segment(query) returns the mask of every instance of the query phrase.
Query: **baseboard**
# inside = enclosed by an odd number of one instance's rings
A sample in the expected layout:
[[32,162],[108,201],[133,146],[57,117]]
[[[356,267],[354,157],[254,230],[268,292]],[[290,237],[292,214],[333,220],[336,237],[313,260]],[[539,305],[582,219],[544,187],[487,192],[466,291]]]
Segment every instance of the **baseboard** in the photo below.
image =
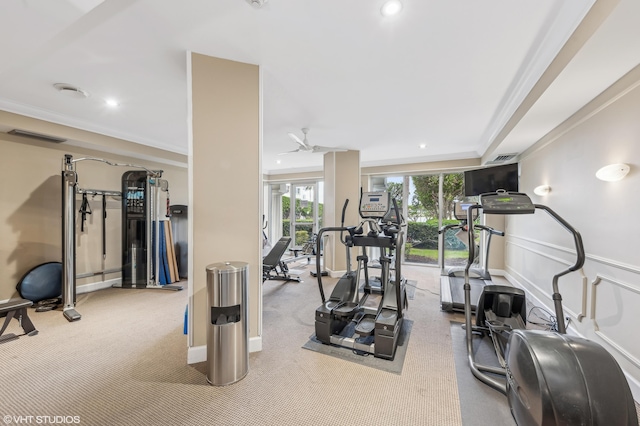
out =
[[[115,284],[121,283],[121,278],[115,278],[115,279],[80,285],[76,285],[76,294],[82,294],[104,289],[112,287]],[[8,299],[6,300],[0,300],[1,304],[13,299]]]
[[640,403],[640,382],[639,382],[634,378],[629,375],[623,370],[623,374],[624,373],[628,383],[630,387],[631,392],[636,403]]
[[262,340],[261,336],[256,336],[258,337],[251,337],[249,340],[249,351],[250,353],[254,352],[258,352],[262,351]]
[[201,346],[189,347],[187,357],[187,364],[194,364],[207,361],[207,348],[205,344]]
[[491,269],[490,267],[489,272],[489,274],[492,276],[497,276],[506,277],[506,273],[504,270],[500,269]]
[[[207,358],[207,349],[206,345],[200,345],[202,346],[189,347],[187,357],[187,364],[194,364],[202,362],[206,362]],[[261,335],[257,337],[251,337],[249,340],[249,353],[262,351],[262,340]]]
[[82,294],[104,289],[110,288],[116,284],[120,284],[123,280],[120,278],[116,278],[112,279],[98,282],[80,285],[76,285],[76,294]]
[[[503,276],[515,287],[519,288],[525,291],[526,297],[532,299],[534,305],[544,307],[547,309],[551,309],[546,306],[543,302],[532,294],[516,279],[511,275],[505,272]],[[622,370],[625,376],[629,385],[633,397],[636,402],[640,403],[640,383],[635,378],[630,375],[623,369]],[[578,337],[585,338],[578,331],[573,328],[567,328],[567,334],[572,335]]]
[[346,272],[346,270],[335,271],[326,269],[328,270],[325,270],[329,273],[329,277],[334,278],[339,278],[343,276]]

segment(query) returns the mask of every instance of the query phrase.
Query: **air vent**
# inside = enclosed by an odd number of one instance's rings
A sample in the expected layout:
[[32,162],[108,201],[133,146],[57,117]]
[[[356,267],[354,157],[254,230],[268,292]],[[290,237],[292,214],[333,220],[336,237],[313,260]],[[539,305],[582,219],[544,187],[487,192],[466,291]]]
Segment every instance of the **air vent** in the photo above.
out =
[[67,141],[64,139],[52,136],[31,132],[17,129],[13,129],[6,133],[14,135],[25,137],[42,141],[54,143],[61,143]]
[[53,85],[59,92],[67,96],[74,98],[83,99],[89,97],[89,93],[86,91],[77,87],[68,84],[62,83],[57,83]]
[[514,158],[519,154],[502,154],[497,156],[492,160],[487,162],[486,164],[500,164],[506,162]]

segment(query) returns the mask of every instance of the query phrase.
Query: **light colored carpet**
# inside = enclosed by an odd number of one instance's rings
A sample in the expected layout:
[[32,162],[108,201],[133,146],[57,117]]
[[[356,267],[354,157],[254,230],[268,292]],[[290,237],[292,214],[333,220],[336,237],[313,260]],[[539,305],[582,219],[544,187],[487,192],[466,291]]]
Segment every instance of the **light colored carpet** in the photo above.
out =
[[[108,289],[79,296],[77,309],[83,316],[79,322],[68,323],[59,311],[29,314],[40,333],[0,345],[0,413],[7,424],[18,424],[13,418],[37,416],[76,416],[81,425],[297,425],[424,425],[445,426],[462,424],[449,323],[457,316],[439,311],[439,277],[436,268],[406,267],[403,275],[417,283],[416,293],[406,313],[413,325],[402,374],[396,375],[301,348],[314,331],[314,311],[321,303],[316,280],[305,273],[302,282],[267,281],[263,285],[264,323],[262,352],[250,354],[250,371],[242,381],[226,387],[214,387],[206,384],[206,363],[187,365],[187,338],[182,333],[187,291]],[[15,321],[10,331],[20,332]]]
[[402,375],[392,374],[306,350],[301,347],[313,332],[314,313],[321,300],[315,279],[303,273],[303,283],[271,281],[263,283],[264,311],[263,351],[250,354],[250,369],[245,379],[227,387],[214,387],[206,384],[206,363],[187,365],[187,338],[182,333],[187,293],[156,290],[109,289],[79,296],[77,309],[83,316],[79,322],[68,323],[59,311],[36,313],[30,310],[30,315],[40,333],[0,345],[2,384],[0,388],[0,416],[77,416],[81,425],[301,425],[459,425],[461,421],[454,365],[449,334],[449,315],[439,312],[436,270],[421,268],[407,268],[404,275],[416,281],[419,288],[406,314],[414,323]]

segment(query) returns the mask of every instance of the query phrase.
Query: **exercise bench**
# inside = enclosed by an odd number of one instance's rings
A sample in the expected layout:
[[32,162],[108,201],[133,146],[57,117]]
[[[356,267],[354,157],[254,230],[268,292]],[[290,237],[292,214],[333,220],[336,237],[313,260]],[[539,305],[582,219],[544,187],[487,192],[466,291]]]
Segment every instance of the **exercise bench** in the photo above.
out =
[[[27,309],[33,305],[32,301],[25,299],[14,299],[4,303],[0,303],[0,317],[6,316],[4,323],[0,329],[0,343],[4,343],[24,335],[33,336],[39,333],[28,316]],[[14,318],[18,321],[24,332],[23,334],[19,335],[12,333],[4,334],[5,331],[13,318]]]
[[282,257],[286,251],[291,241],[291,237],[282,237],[274,246],[268,254],[263,259],[263,283],[267,280],[300,281],[300,278],[292,277],[289,273],[288,267],[285,261],[282,260]]

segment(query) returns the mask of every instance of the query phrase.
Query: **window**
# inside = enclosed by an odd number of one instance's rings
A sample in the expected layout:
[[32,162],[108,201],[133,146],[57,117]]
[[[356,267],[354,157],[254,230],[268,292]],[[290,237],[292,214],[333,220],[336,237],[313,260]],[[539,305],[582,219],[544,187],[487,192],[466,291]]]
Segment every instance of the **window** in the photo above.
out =
[[323,215],[322,194],[323,186],[322,182],[306,182],[270,183],[266,185],[265,194],[265,233],[272,244],[283,236],[292,236],[291,246],[301,246],[313,236],[323,224]]

